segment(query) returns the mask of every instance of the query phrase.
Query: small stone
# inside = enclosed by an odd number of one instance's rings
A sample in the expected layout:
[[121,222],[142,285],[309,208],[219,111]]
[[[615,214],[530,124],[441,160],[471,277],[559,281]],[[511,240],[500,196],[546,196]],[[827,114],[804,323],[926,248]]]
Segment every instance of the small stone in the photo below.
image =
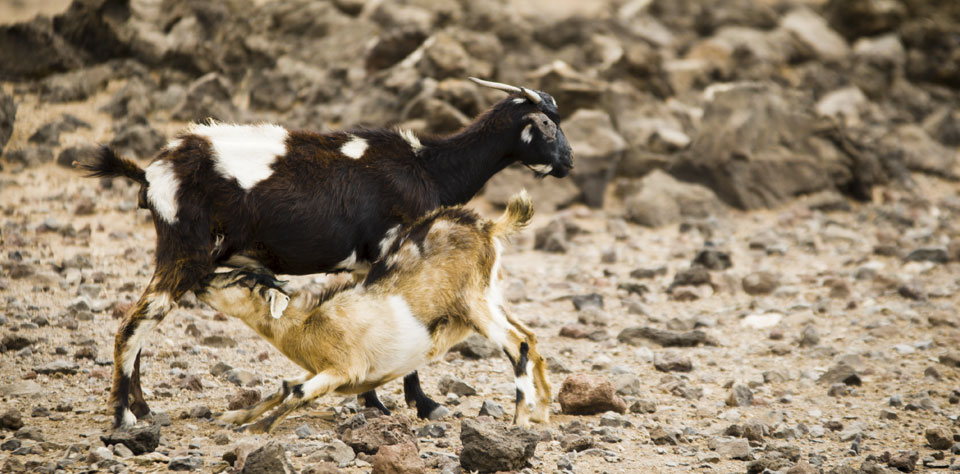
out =
[[733,385],[731,392],[726,401],[726,405],[737,407],[751,406],[753,403],[753,393],[747,385],[738,383]]
[[339,464],[344,464],[354,460],[356,456],[352,448],[340,440],[333,440],[317,449],[316,454],[320,461],[330,461]]
[[578,295],[571,296],[571,301],[576,311],[581,311],[589,307],[593,307],[603,309],[604,303],[602,295],[595,293],[590,293],[592,294]]
[[802,347],[813,347],[819,344],[820,340],[819,334],[815,327],[811,325],[806,325],[803,330],[798,344]]
[[210,374],[214,376],[214,377],[218,377],[223,374],[233,369],[233,367],[223,362],[219,362],[210,369]]
[[940,363],[949,367],[960,368],[960,351],[950,351],[939,356],[939,363]]
[[183,457],[178,457],[170,459],[168,466],[168,469],[172,471],[200,471],[204,465],[203,458],[198,456],[185,456]]
[[45,365],[33,369],[38,374],[44,374],[48,375],[53,374],[63,374],[72,375],[77,373],[79,367],[70,361],[60,359],[62,360],[56,360]]
[[742,286],[745,292],[751,295],[764,295],[772,293],[779,285],[779,276],[769,272],[761,271],[752,273],[744,277],[742,281]]
[[297,472],[293,467],[287,457],[284,448],[282,444],[276,441],[270,441],[268,444],[250,453],[246,458],[244,462],[241,474],[294,474]]
[[302,424],[295,429],[294,433],[301,439],[305,439],[310,438],[316,434],[315,430],[307,424]]
[[657,412],[657,405],[655,401],[642,399],[634,402],[630,407],[630,413],[642,413],[651,414]]
[[200,392],[204,389],[203,388],[202,379],[198,375],[192,374],[183,378],[178,382],[178,386],[182,389]]
[[14,408],[8,408],[0,417],[0,429],[12,431],[16,431],[24,426],[20,412]]
[[570,434],[561,438],[560,442],[561,448],[565,452],[574,452],[572,451],[580,452],[592,448],[596,446],[596,441],[592,436],[583,434]]
[[567,377],[564,381],[559,392],[558,397],[563,413],[586,415],[601,413],[608,411],[614,411],[620,413],[625,413],[627,407],[626,402],[615,393],[615,387],[612,382],[604,378],[588,374],[575,374]]
[[689,358],[682,354],[674,352],[659,352],[655,354],[654,361],[654,367],[658,370],[664,372],[689,372],[693,370],[693,366],[692,362]]
[[953,437],[949,431],[940,427],[935,427],[933,428],[927,428],[925,431],[926,440],[933,449],[942,450],[950,449],[953,444]]
[[676,430],[672,428],[666,428],[666,429],[659,425],[658,425],[649,431],[651,439],[655,445],[678,445],[681,438],[680,433]]
[[860,386],[862,383],[860,376],[854,368],[845,363],[841,362],[832,367],[826,372],[818,378],[818,382],[831,384],[836,383],[843,383],[850,386]]
[[200,406],[196,406],[190,409],[188,413],[188,418],[201,419],[207,419],[212,418],[212,413],[211,409],[207,406],[202,405]]
[[738,438],[736,439],[719,441],[717,447],[717,452],[721,457],[729,459],[747,460],[751,460],[751,449],[749,443],[746,439]]
[[707,248],[700,251],[694,259],[693,264],[702,266],[710,270],[717,271],[725,270],[732,267],[732,262],[729,253],[727,252],[712,248]]
[[835,383],[830,386],[828,390],[828,395],[834,397],[838,397],[845,396],[849,394],[850,390],[848,386],[842,383]]
[[[382,446],[402,443],[408,441],[416,442],[416,437],[411,428],[411,422],[408,418],[401,416],[381,416],[368,420],[360,425],[356,419],[352,424],[349,420],[341,430],[339,426],[337,431],[341,431],[340,439],[358,453],[374,454]],[[356,418],[363,414],[358,414]]]
[[901,451],[896,454],[891,455],[888,451],[881,456],[881,460],[885,460],[890,467],[897,469],[903,472],[913,472],[916,464],[919,459],[919,455],[917,451]]
[[257,385],[261,382],[258,376],[246,370],[240,369],[231,369],[223,374],[226,380],[238,386],[248,386]]
[[156,425],[144,427],[136,427],[126,430],[116,430],[100,438],[107,446],[121,444],[127,447],[132,453],[137,455],[149,452],[153,452],[159,444],[160,436],[160,427]]
[[701,344],[706,344],[710,343],[706,333],[701,330],[695,330],[684,332],[678,332],[658,329],[651,327],[628,327],[621,331],[617,337],[618,341],[637,346],[642,346],[645,340],[649,340],[657,343],[664,347],[692,347]]
[[207,346],[217,348],[233,348],[237,346],[237,342],[233,338],[223,335],[213,335],[205,337],[201,340],[201,344]]
[[478,393],[476,389],[464,381],[456,377],[449,375],[444,375],[438,384],[438,389],[441,394],[445,395],[449,393],[453,393],[460,397],[476,395]]
[[417,430],[417,435],[421,437],[442,438],[446,437],[448,426],[446,423],[428,423]]
[[478,416],[490,416],[496,419],[502,418],[505,413],[503,406],[496,402],[488,400],[484,400],[479,411]]
[[498,356],[502,353],[500,348],[484,337],[478,334],[472,334],[471,336],[452,347],[451,351],[458,352],[465,357],[471,359],[484,359]]
[[419,456],[417,447],[414,443],[408,442],[400,444],[384,446],[374,455],[371,462],[373,466],[372,473],[379,474],[418,474],[424,472],[426,466]]

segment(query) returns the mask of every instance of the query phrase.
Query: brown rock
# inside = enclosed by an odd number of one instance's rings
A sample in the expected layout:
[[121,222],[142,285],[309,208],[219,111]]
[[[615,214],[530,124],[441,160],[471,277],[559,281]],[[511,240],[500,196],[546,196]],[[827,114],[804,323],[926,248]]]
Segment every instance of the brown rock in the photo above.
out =
[[752,273],[744,277],[742,281],[742,285],[745,292],[751,295],[763,295],[772,293],[779,285],[779,278],[774,274],[769,272],[762,271]]
[[622,414],[626,412],[627,406],[625,401],[616,394],[616,388],[612,382],[604,378],[588,374],[574,374],[565,379],[560,390],[558,397],[563,413],[572,414],[588,415],[611,411],[615,411]]
[[420,458],[418,451],[418,447],[412,442],[401,443],[403,444],[390,445],[381,447],[373,457],[372,462],[373,468],[372,470],[373,474],[416,474],[424,471],[425,467],[423,462]]
[[960,368],[960,351],[952,351],[939,355],[939,362],[949,367]]
[[409,442],[416,444],[416,437],[411,428],[411,420],[402,416],[386,416],[373,419],[358,427],[347,427],[341,435],[341,440],[359,453],[374,454],[383,446],[399,444]]
[[939,427],[935,427],[926,429],[925,434],[926,439],[932,448],[939,450],[945,450],[950,448],[953,444],[953,437],[949,431],[949,430]]
[[693,368],[691,360],[687,357],[681,354],[673,352],[660,352],[655,354],[654,361],[654,365],[657,370],[664,372],[690,372]]

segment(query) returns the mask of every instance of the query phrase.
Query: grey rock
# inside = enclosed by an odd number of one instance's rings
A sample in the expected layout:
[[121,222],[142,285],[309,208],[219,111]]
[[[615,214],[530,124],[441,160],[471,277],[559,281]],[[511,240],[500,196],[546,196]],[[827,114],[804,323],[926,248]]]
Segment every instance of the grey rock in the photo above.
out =
[[857,0],[831,0],[826,5],[825,12],[830,21],[830,25],[848,38],[854,38],[864,36],[872,36],[882,33],[895,30],[907,17],[907,11],[903,3],[895,1]]
[[[13,81],[41,78],[49,74],[74,69],[82,65],[84,56],[81,54],[54,32],[51,18],[44,16],[38,16],[31,21],[0,26],[0,80]],[[29,52],[31,60],[24,61],[23,52]]]
[[689,372],[693,370],[693,365],[690,359],[684,355],[676,352],[659,352],[655,354],[654,361],[654,367],[658,370],[664,372]]
[[166,144],[166,138],[161,132],[147,125],[136,124],[124,128],[112,139],[109,145],[116,153],[122,156],[129,156],[137,158],[146,158],[151,157],[157,153]]
[[478,393],[476,389],[464,381],[456,377],[449,375],[444,375],[438,383],[438,389],[441,394],[453,393],[460,397],[476,395]]
[[116,430],[99,438],[108,446],[119,444],[126,446],[133,454],[138,455],[145,453],[152,452],[159,446],[160,434],[160,427],[156,425],[152,425],[147,427],[136,427],[126,430]]
[[503,406],[496,402],[488,400],[484,400],[479,411],[478,416],[489,416],[498,419],[503,417],[505,413]]
[[100,108],[100,111],[110,114],[114,119],[137,118],[145,117],[153,111],[153,105],[151,99],[151,94],[152,84],[137,78],[132,78],[127,84],[115,93],[107,104]]
[[954,442],[953,437],[949,430],[941,427],[933,427],[925,429],[925,437],[930,446],[934,449],[941,450],[945,450],[950,449]]
[[216,377],[218,377],[223,374],[233,369],[233,367],[223,362],[219,362],[210,369],[210,374]]
[[747,460],[751,460],[751,449],[749,443],[746,439],[739,438],[737,439],[719,441],[717,445],[717,452],[721,457],[729,459]]
[[815,327],[811,325],[806,325],[803,330],[798,344],[802,347],[813,347],[819,344],[820,340],[819,334]]
[[231,369],[223,374],[224,378],[228,381],[238,386],[250,386],[260,384],[260,379],[257,375],[243,369]]
[[731,392],[726,401],[726,404],[730,406],[740,407],[751,406],[753,403],[753,393],[747,385],[739,383],[735,383],[731,389]]
[[586,434],[570,434],[561,438],[560,442],[561,448],[565,452],[579,452],[596,447],[597,443],[593,436]]
[[940,363],[949,367],[960,368],[960,351],[950,351],[940,355],[938,359]]
[[790,11],[781,21],[781,27],[793,34],[803,46],[809,49],[815,58],[825,61],[838,61],[844,59],[849,53],[849,47],[844,38],[831,28],[823,17],[809,9],[801,7]]
[[198,471],[202,469],[204,465],[204,461],[202,457],[198,456],[186,456],[182,457],[171,458],[167,468],[172,471]]
[[728,252],[712,248],[705,248],[698,253],[693,262],[693,265],[699,265],[710,270],[716,271],[728,269],[732,267],[732,262]]
[[339,438],[358,453],[374,454],[381,446],[412,442],[416,445],[417,439],[411,428],[411,421],[405,417],[399,416],[380,416],[356,427],[350,426],[344,427]]
[[649,227],[657,227],[678,222],[684,218],[704,218],[725,213],[725,208],[713,191],[701,185],[681,181],[661,170],[654,170],[644,177],[638,182],[639,192],[626,198],[624,205],[627,219],[637,224]]
[[701,330],[695,330],[684,332],[678,332],[659,329],[645,326],[643,327],[632,327],[626,328],[619,333],[617,337],[618,341],[636,346],[640,346],[644,345],[644,341],[652,341],[657,343],[664,347],[693,347],[702,344],[711,344],[705,332]]
[[833,366],[826,372],[818,378],[818,382],[828,384],[843,383],[849,386],[859,386],[862,382],[857,370],[845,363],[841,362]]
[[555,253],[566,253],[570,246],[569,239],[579,232],[579,227],[567,220],[562,218],[551,220],[547,225],[536,230],[534,248],[538,250]]
[[488,339],[478,334],[472,334],[471,336],[452,347],[451,351],[458,352],[465,357],[472,359],[484,359],[498,356],[502,353],[500,349]]
[[461,466],[466,470],[486,473],[491,472],[522,469],[534,454],[541,436],[535,430],[511,426],[498,422],[484,423],[478,420],[467,419],[462,422],[460,438],[463,448],[460,457]]
[[742,285],[745,292],[751,295],[764,295],[772,293],[779,285],[779,277],[771,272],[760,271],[749,274],[743,278]]
[[0,90],[0,156],[3,156],[4,149],[13,132],[13,127],[16,121],[17,105],[13,98]]
[[440,438],[446,437],[449,426],[445,423],[429,423],[424,425],[417,430],[417,435],[421,437]]
[[950,260],[946,248],[919,248],[912,251],[904,257],[904,261],[915,261],[920,262],[924,261],[936,263],[946,263]]
[[597,293],[589,293],[591,294],[575,295],[571,296],[570,298],[575,310],[580,311],[590,308],[594,308],[603,309],[604,305],[603,296]]
[[7,150],[4,156],[5,160],[11,163],[18,163],[27,168],[39,166],[54,159],[54,153],[52,148],[48,146],[33,146],[31,147]]
[[347,463],[353,460],[356,456],[352,448],[345,443],[339,440],[334,440],[317,449],[316,453],[321,461],[330,461],[339,464]]
[[173,111],[173,119],[192,122],[199,122],[211,118],[221,121],[234,121],[238,116],[238,112],[232,101],[231,91],[232,87],[227,79],[216,73],[209,73],[193,82],[189,87],[185,98]]
[[33,370],[39,374],[63,374],[72,375],[77,373],[78,366],[70,361],[61,359],[62,360],[56,360],[43,366],[35,367]]
[[24,426],[20,412],[14,408],[8,408],[0,417],[0,429],[12,431],[16,431]]
[[282,444],[276,441],[271,441],[264,446],[250,453],[246,458],[243,464],[241,474],[295,474],[296,472],[286,455],[285,449]]
[[651,439],[655,445],[678,445],[683,439],[682,433],[678,430],[672,427],[664,427],[660,425],[657,425],[648,431]]

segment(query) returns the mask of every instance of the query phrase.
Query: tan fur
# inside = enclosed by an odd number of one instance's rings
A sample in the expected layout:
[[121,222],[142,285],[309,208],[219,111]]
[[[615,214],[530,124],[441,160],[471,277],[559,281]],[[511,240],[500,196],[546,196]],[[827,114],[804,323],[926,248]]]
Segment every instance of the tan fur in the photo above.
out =
[[[269,431],[291,410],[326,392],[361,393],[408,373],[407,361],[395,360],[399,354],[414,354],[416,363],[438,359],[454,345],[476,331],[502,345],[514,361],[520,360],[520,346],[524,341],[530,349],[527,356],[532,365],[536,395],[536,399],[517,404],[516,422],[548,421],[551,387],[546,377],[544,359],[537,353],[535,336],[529,329],[503,311],[501,301],[490,301],[500,293],[491,290],[491,285],[498,285],[499,275],[494,274],[501,240],[523,226],[532,217],[532,206],[525,194],[513,199],[503,217],[494,222],[477,219],[472,225],[447,217],[442,209],[423,218],[430,228],[420,246],[410,238],[384,258],[391,268],[388,273],[371,284],[354,286],[338,292],[318,305],[314,296],[303,292],[294,293],[283,315],[279,319],[271,318],[262,285],[239,284],[250,269],[215,275],[203,290],[198,291],[199,298],[221,312],[238,317],[311,375],[307,380],[284,382],[302,390],[303,397],[285,397],[280,391],[256,407],[227,414],[224,420],[237,423],[250,421],[287,398],[274,414],[250,426],[251,431]],[[429,336],[425,344],[417,344],[417,337]]]

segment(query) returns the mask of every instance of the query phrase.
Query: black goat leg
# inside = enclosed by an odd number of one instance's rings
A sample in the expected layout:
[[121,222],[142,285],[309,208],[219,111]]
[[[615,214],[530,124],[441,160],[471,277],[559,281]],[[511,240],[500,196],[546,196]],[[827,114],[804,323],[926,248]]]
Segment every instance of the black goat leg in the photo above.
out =
[[417,372],[415,371],[404,377],[404,386],[405,400],[408,406],[416,407],[418,418],[436,420],[441,418],[450,412],[448,409],[429,398],[422,390]]
[[381,411],[384,415],[388,416],[392,415],[391,414],[390,410],[385,407],[380,400],[377,395],[375,390],[371,390],[361,394],[360,396],[364,402],[364,406],[368,408],[375,408]]

